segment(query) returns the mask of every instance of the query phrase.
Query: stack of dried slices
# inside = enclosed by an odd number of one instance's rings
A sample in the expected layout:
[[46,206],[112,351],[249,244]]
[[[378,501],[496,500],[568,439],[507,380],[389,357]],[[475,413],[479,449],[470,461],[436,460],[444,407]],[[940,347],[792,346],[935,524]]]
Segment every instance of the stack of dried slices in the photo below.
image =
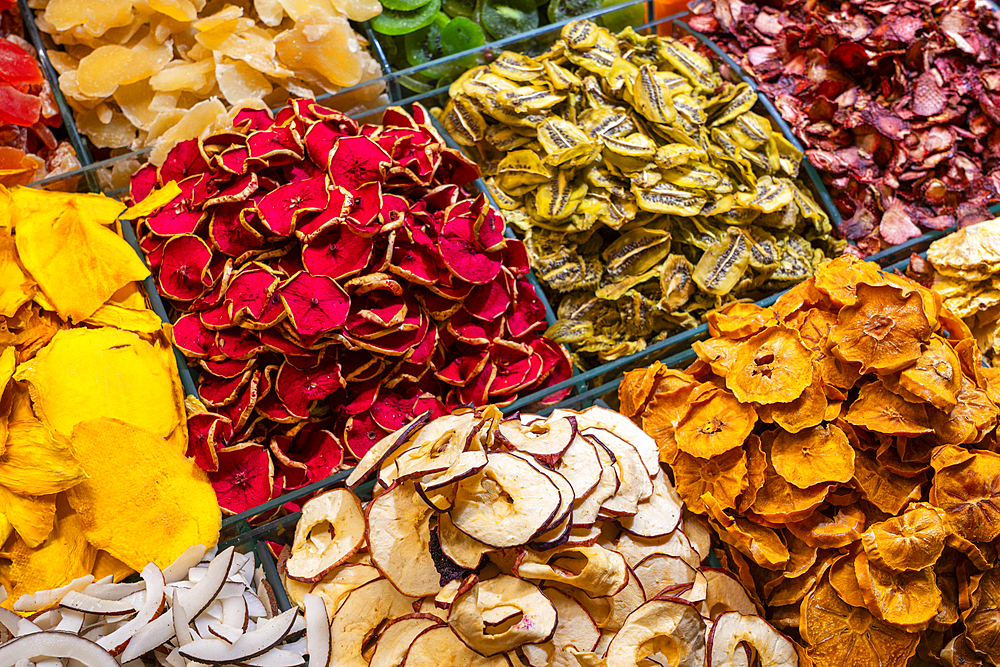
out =
[[747,665],[751,645],[766,665],[797,665],[796,647],[761,618],[740,585],[724,571],[700,567],[709,550],[708,531],[698,520],[687,517],[659,461],[654,441],[620,413],[596,407],[577,413],[557,409],[549,418],[526,414],[504,419],[493,406],[480,411],[462,410],[426,423],[419,418],[378,442],[347,479],[350,488],[374,478],[374,498],[365,504],[348,489],[333,490],[306,503],[292,542],[278,564],[291,599],[307,610],[313,595],[323,600],[332,619],[331,664],[340,667],[462,665],[489,667],[600,664],[603,656],[609,667],[648,665]]

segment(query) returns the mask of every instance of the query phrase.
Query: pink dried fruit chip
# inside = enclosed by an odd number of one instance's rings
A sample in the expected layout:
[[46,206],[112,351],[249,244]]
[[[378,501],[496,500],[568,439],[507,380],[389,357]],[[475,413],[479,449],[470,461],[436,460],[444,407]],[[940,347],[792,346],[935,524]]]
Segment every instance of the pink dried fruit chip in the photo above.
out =
[[179,316],[173,330],[179,349],[199,363],[202,398],[215,411],[193,418],[190,454],[210,472],[226,511],[237,511],[331,474],[419,413],[437,416],[466,403],[504,403],[571,375],[567,351],[540,336],[545,326],[543,305],[526,279],[528,256],[522,243],[505,238],[502,216],[463,188],[479,176],[474,164],[442,144],[424,109],[386,111],[383,126],[363,125],[310,100],[294,100],[273,118],[266,111],[242,110],[232,129],[178,145],[160,168],[141,168],[132,185],[133,196],[146,195],[167,180],[177,180],[183,194],[135,225],[155,277]]

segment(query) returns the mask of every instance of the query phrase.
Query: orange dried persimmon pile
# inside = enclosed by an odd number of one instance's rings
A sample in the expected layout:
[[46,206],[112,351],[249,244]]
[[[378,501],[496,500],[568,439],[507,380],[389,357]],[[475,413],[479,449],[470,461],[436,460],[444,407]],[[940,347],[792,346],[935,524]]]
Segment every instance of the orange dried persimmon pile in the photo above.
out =
[[1000,406],[998,371],[983,365],[982,354],[968,328],[944,306],[935,291],[847,255],[821,265],[815,276],[784,294],[771,308],[738,302],[707,315],[710,338],[693,345],[699,359],[682,373],[659,364],[626,374],[619,391],[622,410],[656,439],[662,461],[671,470],[678,493],[690,510],[704,515],[721,542],[716,554],[767,610],[768,620],[797,640],[816,667],[987,664],[1000,664],[1000,446],[996,431]]
[[119,215],[128,218],[145,205],[124,213],[124,205],[104,195],[70,194],[0,186],[0,583],[7,594],[6,608],[22,596],[76,582],[77,586],[112,574],[116,581],[152,561],[164,568],[192,544],[215,545],[222,519],[214,491],[205,474],[185,455],[188,441],[184,397],[172,349],[169,328],[148,307],[138,282],[150,274],[120,234]]

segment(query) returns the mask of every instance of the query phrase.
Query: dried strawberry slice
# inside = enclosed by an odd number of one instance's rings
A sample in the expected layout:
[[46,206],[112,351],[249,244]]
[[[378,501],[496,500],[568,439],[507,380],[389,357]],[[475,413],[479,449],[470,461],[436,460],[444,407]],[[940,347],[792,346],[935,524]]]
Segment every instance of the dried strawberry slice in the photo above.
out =
[[347,394],[348,398],[343,404],[343,412],[348,415],[356,415],[370,410],[376,402],[383,384],[382,378],[378,378],[358,383],[352,383],[347,386]]
[[248,165],[249,151],[247,146],[234,146],[215,155],[213,159],[220,169],[235,175],[242,175],[247,173]]
[[212,284],[206,272],[212,259],[212,250],[206,242],[197,236],[188,234],[171,237],[164,246],[158,274],[158,284],[161,294],[176,301],[191,301],[202,295]]
[[204,173],[209,170],[209,165],[198,145],[198,139],[190,139],[179,143],[171,149],[163,164],[159,169],[159,181],[161,185],[171,181],[175,181],[181,184],[184,180]]
[[[542,358],[543,366],[540,376],[549,385],[556,384],[572,377],[573,373],[571,360],[568,352],[564,347],[545,338],[537,338],[531,341],[530,346]],[[567,396],[572,389],[568,387],[551,394],[542,399],[541,403],[547,405],[555,404]],[[529,389],[533,387],[525,387]]]
[[193,311],[213,308],[221,303],[223,295],[231,280],[233,271],[233,260],[225,257],[215,257],[207,270],[212,288],[190,304],[189,310]]
[[129,191],[129,197],[134,202],[140,202],[146,198],[152,191],[158,187],[158,174],[157,167],[152,164],[146,164],[139,168],[132,176],[130,180]]
[[298,217],[306,213],[324,210],[327,206],[330,198],[327,189],[327,183],[325,175],[283,185],[265,195],[256,205],[260,221],[274,234],[280,237],[288,236],[295,230]]
[[393,194],[384,194],[382,206],[379,215],[382,231],[389,231],[402,227],[406,222],[407,217],[410,212],[410,205],[406,198]]
[[494,279],[499,274],[501,266],[501,257],[499,252],[486,253],[478,247],[474,228],[475,220],[469,212],[462,213],[457,211],[463,204],[458,204],[447,213],[441,236],[438,241],[438,247],[442,260],[452,275],[472,284],[484,284]]
[[238,359],[248,359],[265,350],[265,346],[254,332],[235,327],[216,332],[216,341],[220,352],[229,358]]
[[480,171],[478,165],[464,156],[460,151],[443,147],[436,154],[440,161],[435,171],[435,181],[443,183],[450,183],[462,187],[470,184],[480,177]]
[[270,127],[273,123],[273,118],[269,109],[262,109],[246,107],[241,109],[233,119],[233,128],[245,127],[251,130],[261,130]]
[[301,160],[304,156],[304,150],[298,137],[291,128],[278,126],[277,122],[273,126],[251,133],[246,140],[250,159],[274,166],[295,160]]
[[486,321],[472,317],[466,310],[462,309],[456,312],[448,321],[447,330],[463,343],[479,347],[488,346],[499,337],[503,330],[504,320],[500,317],[491,321]]
[[227,513],[234,514],[247,510],[270,500],[274,473],[273,464],[268,449],[256,444],[248,443],[240,446],[224,450],[218,452],[218,471],[209,473],[209,477],[216,492],[220,507]]
[[294,415],[289,411],[276,395],[270,394],[259,401],[255,408],[256,412],[271,421],[284,424],[301,422],[301,418]]
[[374,248],[374,240],[356,234],[346,225],[334,225],[313,238],[302,250],[302,263],[309,273],[316,276],[325,276],[337,281],[360,273],[368,264],[371,259]]
[[188,419],[188,447],[186,455],[194,459],[199,468],[206,471],[218,471],[218,459],[217,450],[226,446],[233,434],[232,425],[228,418],[216,413],[208,412],[191,414]]
[[383,207],[383,196],[381,183],[376,182],[351,190],[352,195],[349,200],[350,208],[348,215],[348,221],[358,233],[374,234],[380,227],[379,217]]
[[234,322],[238,323],[247,318],[254,320],[261,317],[267,307],[279,281],[264,265],[256,262],[244,266],[233,278],[225,294],[224,304],[228,308]]
[[186,357],[200,359],[209,358],[217,350],[215,333],[207,329],[202,323],[197,313],[188,313],[183,315],[173,324],[172,331],[175,345]]
[[527,280],[522,279],[517,281],[513,309],[508,315],[506,323],[508,331],[513,338],[518,339],[534,331],[546,328],[545,309],[534,288]]
[[346,321],[350,308],[350,299],[346,292],[333,280],[325,276],[313,276],[306,272],[299,272],[287,280],[280,288],[280,293],[293,328],[300,335],[311,336],[331,331],[342,326]]
[[[419,320],[417,327],[380,336],[370,332],[368,337],[364,338],[357,336],[350,332],[346,332],[346,337],[359,346],[374,353],[392,357],[404,356],[407,352],[415,348],[423,341],[430,326],[430,319],[421,314],[413,319],[408,319],[409,324],[415,319]],[[372,332],[374,332],[377,325],[372,325]],[[364,332],[365,326],[357,327]]]
[[221,205],[214,208],[209,226],[209,237],[214,247],[227,256],[237,258],[263,247],[264,243],[263,236],[249,226],[243,224],[241,219],[245,208],[243,204],[235,203]]
[[205,404],[214,407],[219,407],[229,405],[235,401],[240,391],[250,379],[252,372],[248,371],[233,378],[222,378],[213,376],[207,373],[200,374],[199,383],[199,396]]
[[392,165],[392,159],[380,146],[367,137],[361,136],[347,137],[337,139],[330,157],[329,172],[333,182],[351,192],[355,192],[363,185],[380,181],[386,169]]
[[381,428],[374,420],[369,412],[349,417],[345,425],[343,441],[351,455],[359,459],[376,443],[389,433]]
[[257,330],[264,330],[272,328],[284,320],[287,315],[278,291],[274,290],[270,295],[264,308],[260,315],[251,319],[245,319],[241,324],[243,327]]
[[314,401],[325,399],[339,389],[345,387],[346,383],[341,374],[339,364],[335,361],[324,363],[315,368],[304,370],[298,369],[286,362],[280,367],[275,383],[275,393],[290,413],[302,419],[309,418],[309,404]]
[[498,279],[486,284],[474,288],[464,303],[465,310],[475,318],[489,322],[496,320],[505,314],[513,303],[503,281]]
[[41,116],[41,98],[37,96],[23,93],[10,85],[0,83],[0,121],[7,123],[24,127],[29,127],[38,122]]
[[393,262],[388,268],[392,273],[418,285],[431,285],[437,283],[439,278],[436,259],[430,250],[420,244],[400,242],[398,240],[393,252]]
[[489,351],[478,351],[466,355],[453,357],[449,363],[440,370],[434,373],[436,378],[452,386],[465,386],[474,380],[484,368],[489,359]]
[[43,76],[34,58],[23,49],[7,39],[0,41],[0,79],[5,83],[17,86],[22,85],[42,84]]
[[286,356],[291,355],[307,355],[309,350],[295,343],[284,336],[280,329],[267,329],[259,332],[260,342],[269,350]]

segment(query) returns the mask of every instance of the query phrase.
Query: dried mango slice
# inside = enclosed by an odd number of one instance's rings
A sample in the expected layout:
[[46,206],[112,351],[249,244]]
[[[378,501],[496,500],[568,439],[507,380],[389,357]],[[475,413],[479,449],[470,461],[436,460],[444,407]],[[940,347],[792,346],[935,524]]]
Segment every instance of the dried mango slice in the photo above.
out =
[[830,336],[834,354],[845,361],[861,363],[864,372],[875,371],[883,373],[898,371],[910,364],[920,356],[922,343],[929,339],[932,329],[925,312],[922,297],[915,289],[907,292],[900,288],[888,285],[873,286],[862,283],[857,286],[857,303],[843,308],[840,312],[837,326],[832,329]]
[[806,489],[817,484],[834,482],[847,483],[854,477],[854,451],[845,433],[835,425],[829,424],[825,426],[816,426],[796,434],[780,431],[775,438],[771,451],[771,460],[776,472],[793,485],[801,489]]
[[798,333],[790,329],[775,327],[766,330],[742,342],[734,353],[732,369],[726,377],[726,387],[743,403],[757,402],[761,404],[786,403],[797,399],[812,381],[812,365],[809,351],[804,347]]
[[104,550],[133,569],[139,570],[151,561],[164,568],[193,543],[213,547],[218,538],[221,516],[213,489],[206,475],[189,459],[170,448],[163,439],[150,432],[114,419],[98,419],[77,424],[72,435],[74,449],[89,478],[66,492],[68,501],[77,514],[87,541],[95,547]]
[[36,290],[36,283],[27,275],[17,258],[17,253],[14,239],[8,230],[0,230],[0,316],[12,317],[21,306],[32,299]]
[[56,495],[34,497],[18,495],[0,485],[0,514],[4,515],[10,523],[13,529],[29,548],[36,548],[44,542],[53,529],[56,515]]
[[4,604],[8,606],[22,595],[63,586],[74,579],[91,574],[96,557],[96,549],[87,542],[80,516],[71,512],[66,506],[59,507],[53,530],[38,548],[30,548],[21,538],[16,538],[8,553],[11,562],[5,574],[12,587],[9,598]]
[[824,576],[813,591],[807,595],[802,604],[800,631],[807,644],[807,655],[817,667],[842,667],[849,665],[860,667],[904,667],[916,650],[919,635],[890,626],[872,615],[868,610],[850,606],[841,599],[829,581],[829,576]]
[[167,364],[157,349],[134,333],[104,327],[100,329],[76,329],[59,331],[34,358],[18,367],[15,379],[28,382],[36,409],[52,430],[68,437],[77,423],[103,417],[116,418],[146,429],[162,437],[168,437],[183,420],[183,394],[174,366]]
[[[87,199],[67,198],[49,197],[48,207],[27,215],[20,210],[15,235],[17,252],[22,262],[61,317],[76,323],[90,316],[119,289],[130,282],[143,280],[150,273],[129,245],[119,236],[105,226],[112,223],[125,206],[106,207],[105,214],[117,208],[110,219],[100,217],[102,210],[87,208]],[[23,188],[11,191],[16,205],[20,205]],[[31,194],[32,199],[40,199],[45,195]]]
[[948,530],[940,510],[928,504],[918,504],[900,516],[870,526],[862,536],[862,543],[869,560],[877,566],[898,571],[917,570],[932,566],[938,559],[943,551]]
[[86,475],[74,456],[72,447],[65,437],[51,433],[42,422],[35,420],[21,420],[9,423],[6,449],[0,459],[0,485],[15,493],[26,496],[41,496],[59,493],[73,487],[85,479]]

